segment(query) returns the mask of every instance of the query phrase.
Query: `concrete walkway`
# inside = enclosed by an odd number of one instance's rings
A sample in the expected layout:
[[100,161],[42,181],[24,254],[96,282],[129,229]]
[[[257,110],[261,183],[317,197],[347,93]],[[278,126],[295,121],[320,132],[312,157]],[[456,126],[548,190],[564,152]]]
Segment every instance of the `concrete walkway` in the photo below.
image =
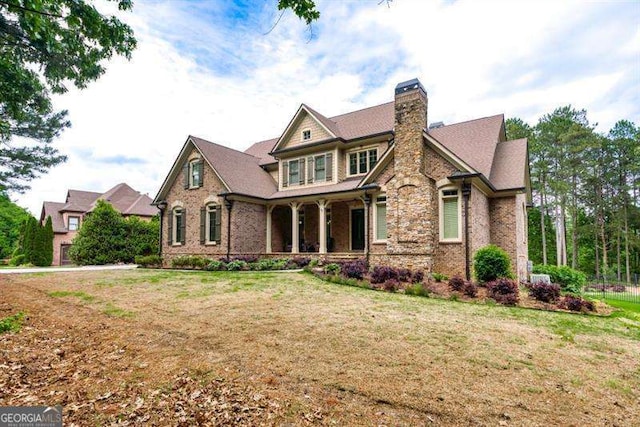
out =
[[59,267],[42,267],[20,268],[0,268],[0,274],[14,274],[37,273],[47,273],[83,271],[117,270],[126,270],[135,269],[139,266],[135,264],[120,264],[116,265],[85,266]]

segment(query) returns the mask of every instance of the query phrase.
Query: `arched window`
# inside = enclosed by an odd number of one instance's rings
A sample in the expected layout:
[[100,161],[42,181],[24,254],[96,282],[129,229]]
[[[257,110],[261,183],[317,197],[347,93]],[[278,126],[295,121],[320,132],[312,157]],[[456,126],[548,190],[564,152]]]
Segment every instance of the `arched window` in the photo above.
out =
[[168,231],[169,239],[169,244],[176,245],[181,245],[185,243],[186,227],[186,209],[180,206],[178,206],[169,211]]

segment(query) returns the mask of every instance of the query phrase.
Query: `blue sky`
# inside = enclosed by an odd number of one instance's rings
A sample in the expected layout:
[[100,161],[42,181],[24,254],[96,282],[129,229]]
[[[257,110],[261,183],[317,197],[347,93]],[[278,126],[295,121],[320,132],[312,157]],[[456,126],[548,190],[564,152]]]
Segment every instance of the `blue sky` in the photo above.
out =
[[606,133],[619,118],[640,123],[640,1],[584,1],[396,0],[388,4],[379,0],[317,1],[322,18],[309,29],[288,10],[272,30],[279,16],[275,0],[228,1],[137,0],[131,13],[121,14],[110,4],[96,3],[108,13],[115,13],[134,28],[139,44],[130,62],[116,57],[109,64],[106,75],[83,91],[72,91],[55,99],[56,107],[68,110],[73,126],[54,143],[70,159],[33,183],[31,192],[12,197],[38,216],[43,200],[62,201],[68,188],[103,192],[122,181],[154,197],[189,133],[241,150],[258,141],[279,136],[302,101],[329,117],[391,100],[396,83],[418,76],[429,95],[429,121],[452,123],[500,113],[534,124],[541,116],[567,104],[588,110],[588,119]]

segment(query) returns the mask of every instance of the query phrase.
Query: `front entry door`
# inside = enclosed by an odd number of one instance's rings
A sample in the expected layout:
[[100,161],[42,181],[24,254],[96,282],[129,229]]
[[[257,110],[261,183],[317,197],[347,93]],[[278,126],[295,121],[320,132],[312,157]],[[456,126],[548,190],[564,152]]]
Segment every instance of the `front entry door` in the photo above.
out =
[[66,265],[71,264],[71,260],[69,256],[68,251],[71,246],[71,245],[66,244],[62,244],[61,247],[61,260],[60,264],[62,265]]
[[364,226],[364,209],[352,209],[351,212],[351,250],[364,250],[365,243]]

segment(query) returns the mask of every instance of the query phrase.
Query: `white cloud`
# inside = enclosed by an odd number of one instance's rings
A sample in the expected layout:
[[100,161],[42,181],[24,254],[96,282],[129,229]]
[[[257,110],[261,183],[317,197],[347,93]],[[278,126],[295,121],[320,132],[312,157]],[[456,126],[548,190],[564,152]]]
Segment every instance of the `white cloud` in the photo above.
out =
[[[67,108],[73,125],[55,144],[70,160],[32,183],[32,190],[17,200],[37,215],[44,200],[62,201],[68,188],[103,191],[122,181],[154,196],[189,133],[239,149],[245,149],[253,142],[278,136],[302,101],[329,116],[391,100],[395,83],[418,76],[429,92],[430,120],[450,123],[504,112],[531,122],[560,105],[570,104],[588,110],[589,118],[605,131],[619,118],[640,122],[640,61],[637,24],[640,11],[630,3],[611,5],[602,3],[498,1],[397,1],[388,6],[376,2],[319,2],[323,17],[313,27],[316,38],[309,40],[306,27],[288,12],[270,34],[265,34],[278,17],[274,1],[258,3],[259,9],[244,10],[232,2],[221,0],[209,2],[137,1],[133,13],[121,15],[134,27],[139,44],[130,62],[117,58],[109,62],[107,74],[81,92],[75,90],[56,99],[57,108]],[[118,155],[146,159],[147,163],[115,164],[98,160]]]

